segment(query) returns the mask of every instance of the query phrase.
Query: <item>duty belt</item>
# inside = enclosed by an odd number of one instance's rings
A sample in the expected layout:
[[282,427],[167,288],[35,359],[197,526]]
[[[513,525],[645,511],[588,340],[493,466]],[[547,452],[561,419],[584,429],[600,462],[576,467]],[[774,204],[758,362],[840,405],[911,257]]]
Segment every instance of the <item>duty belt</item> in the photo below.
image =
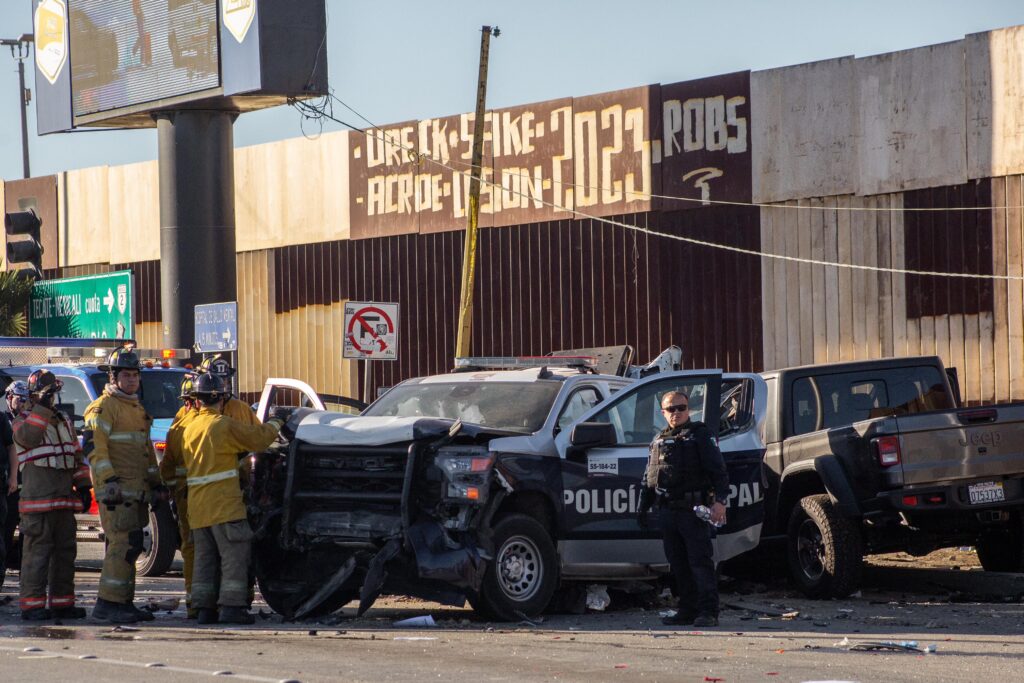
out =
[[238,477],[238,469],[229,470],[195,477],[188,477],[186,481],[187,485],[191,487],[212,483]]

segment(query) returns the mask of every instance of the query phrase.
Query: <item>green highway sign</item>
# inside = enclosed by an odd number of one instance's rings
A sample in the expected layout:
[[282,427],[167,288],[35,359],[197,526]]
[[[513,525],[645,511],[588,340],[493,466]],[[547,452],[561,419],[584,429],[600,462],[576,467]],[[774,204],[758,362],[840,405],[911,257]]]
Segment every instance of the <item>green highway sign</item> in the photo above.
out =
[[132,338],[134,334],[133,318],[132,271],[127,270],[95,275],[35,282],[32,293],[30,312],[30,335],[36,337],[119,339]]

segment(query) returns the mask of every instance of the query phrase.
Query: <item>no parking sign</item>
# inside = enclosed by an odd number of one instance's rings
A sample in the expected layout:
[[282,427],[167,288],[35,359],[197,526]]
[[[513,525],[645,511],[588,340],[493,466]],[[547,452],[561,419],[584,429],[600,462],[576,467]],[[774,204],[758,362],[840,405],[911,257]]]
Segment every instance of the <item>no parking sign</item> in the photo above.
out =
[[389,360],[393,361],[398,359],[398,335],[399,305],[395,303],[371,302],[360,302],[350,301],[345,304],[343,357],[347,359],[380,360]]

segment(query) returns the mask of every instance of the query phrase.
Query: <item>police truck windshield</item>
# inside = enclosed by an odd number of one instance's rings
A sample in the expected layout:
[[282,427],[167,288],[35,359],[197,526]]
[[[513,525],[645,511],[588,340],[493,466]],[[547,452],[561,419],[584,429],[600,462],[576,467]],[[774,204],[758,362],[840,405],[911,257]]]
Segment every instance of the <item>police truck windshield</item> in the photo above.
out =
[[[184,371],[165,370],[149,371],[144,370],[141,375],[142,379],[142,402],[148,414],[155,419],[173,418],[182,404],[179,398],[181,384]],[[89,377],[98,396],[102,393],[108,381],[107,373],[97,373]]]
[[390,390],[364,412],[364,416],[426,417],[456,419],[493,428],[524,433],[534,433],[542,427],[560,388],[560,382],[434,382],[399,385]]

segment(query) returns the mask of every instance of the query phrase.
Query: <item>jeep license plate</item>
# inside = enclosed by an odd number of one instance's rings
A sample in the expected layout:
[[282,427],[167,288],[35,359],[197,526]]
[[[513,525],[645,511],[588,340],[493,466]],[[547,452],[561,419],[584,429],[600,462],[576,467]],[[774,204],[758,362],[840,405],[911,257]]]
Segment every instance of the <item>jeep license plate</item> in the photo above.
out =
[[968,486],[970,504],[984,504],[1005,501],[1004,491],[1002,482],[986,482]]

